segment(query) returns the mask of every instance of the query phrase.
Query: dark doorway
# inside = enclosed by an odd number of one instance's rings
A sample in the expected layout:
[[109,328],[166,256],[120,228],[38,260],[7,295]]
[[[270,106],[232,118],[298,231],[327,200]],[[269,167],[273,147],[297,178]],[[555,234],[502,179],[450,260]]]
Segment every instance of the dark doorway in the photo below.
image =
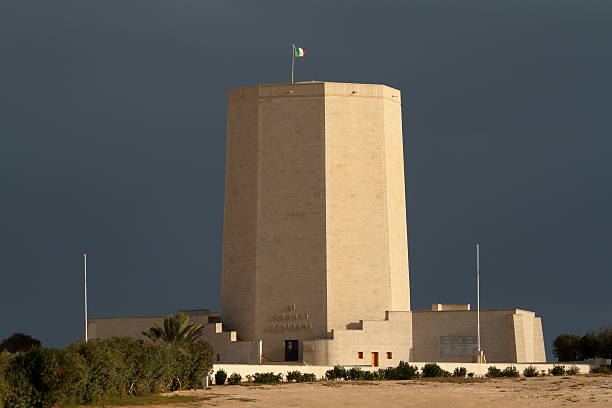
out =
[[379,365],[379,353],[377,352],[372,352],[372,364],[370,364],[374,367],[378,367]]
[[296,361],[299,359],[298,344],[298,340],[285,340],[285,360],[288,361]]

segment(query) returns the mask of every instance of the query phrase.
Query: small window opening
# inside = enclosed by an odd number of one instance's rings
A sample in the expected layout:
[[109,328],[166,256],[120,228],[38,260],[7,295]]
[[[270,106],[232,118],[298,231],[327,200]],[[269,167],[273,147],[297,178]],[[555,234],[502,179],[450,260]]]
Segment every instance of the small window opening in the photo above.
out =
[[358,358],[361,359],[363,359],[363,352],[358,352],[357,355],[358,353]]
[[387,352],[386,355],[387,355],[387,359],[390,359],[394,358],[392,356],[392,352]]

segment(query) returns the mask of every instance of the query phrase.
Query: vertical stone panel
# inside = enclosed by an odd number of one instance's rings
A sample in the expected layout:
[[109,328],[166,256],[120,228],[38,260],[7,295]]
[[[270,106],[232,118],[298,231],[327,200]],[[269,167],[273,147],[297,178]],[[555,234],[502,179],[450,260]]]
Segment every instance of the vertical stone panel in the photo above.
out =
[[525,314],[523,318],[523,330],[525,341],[525,348],[524,361],[531,362],[535,361],[534,356],[534,326],[533,322],[534,316],[533,314]]
[[542,322],[541,317],[534,317],[533,323],[534,325],[534,341],[533,339],[534,347],[534,362],[546,362],[546,358],[545,347],[544,343]]
[[284,360],[284,340],[300,340],[325,337],[327,325],[326,316],[326,273],[325,248],[324,107],[323,84],[260,86],[259,109],[259,215],[256,331],[257,337],[263,339],[264,356],[273,360]]
[[371,85],[326,83],[325,114],[327,262],[329,329],[344,329],[347,324],[361,320],[382,319],[385,311],[390,309],[389,242],[388,235],[387,188],[384,149],[385,138],[382,94],[383,86]]
[[516,314],[512,316],[513,320],[514,338],[515,342],[516,356],[516,360],[508,360],[512,362],[526,361],[526,350],[524,324],[525,316],[520,314]]
[[384,131],[385,142],[384,147],[385,154],[386,192],[389,250],[390,295],[391,299],[390,310],[397,311],[406,311],[410,309],[409,273],[405,192],[401,102],[400,92],[391,88],[383,89]]
[[235,330],[239,329],[239,337],[246,339],[255,339],[255,297],[258,189],[258,95],[257,88],[245,88],[231,91],[228,96],[227,141],[226,181],[225,192],[224,215],[223,256],[221,287],[221,311],[224,323],[231,329]]

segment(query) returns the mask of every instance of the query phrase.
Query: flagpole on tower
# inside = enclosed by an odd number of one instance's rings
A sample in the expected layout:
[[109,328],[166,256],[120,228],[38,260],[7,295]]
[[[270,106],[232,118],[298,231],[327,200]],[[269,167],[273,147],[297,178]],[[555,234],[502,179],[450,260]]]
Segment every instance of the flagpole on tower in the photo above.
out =
[[295,57],[295,44],[293,44],[292,47],[292,55],[291,74],[291,84],[294,84],[294,75]]
[[476,263],[477,297],[477,345],[479,356],[481,352],[481,343],[480,320],[480,256],[479,245],[477,242],[476,247]]
[[89,341],[88,340],[88,321],[87,298],[87,255],[85,252],[83,255],[83,261],[84,283],[84,321],[85,319],[84,336],[85,342]]

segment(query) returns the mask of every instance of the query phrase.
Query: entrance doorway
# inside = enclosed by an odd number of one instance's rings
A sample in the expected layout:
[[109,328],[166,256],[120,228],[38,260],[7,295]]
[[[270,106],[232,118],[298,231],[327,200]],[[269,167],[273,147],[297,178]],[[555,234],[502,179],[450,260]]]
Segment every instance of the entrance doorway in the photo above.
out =
[[285,340],[285,360],[288,361],[298,361],[299,357],[298,346],[298,340]]
[[372,366],[374,367],[378,367],[379,365],[379,353],[377,352],[372,352]]

